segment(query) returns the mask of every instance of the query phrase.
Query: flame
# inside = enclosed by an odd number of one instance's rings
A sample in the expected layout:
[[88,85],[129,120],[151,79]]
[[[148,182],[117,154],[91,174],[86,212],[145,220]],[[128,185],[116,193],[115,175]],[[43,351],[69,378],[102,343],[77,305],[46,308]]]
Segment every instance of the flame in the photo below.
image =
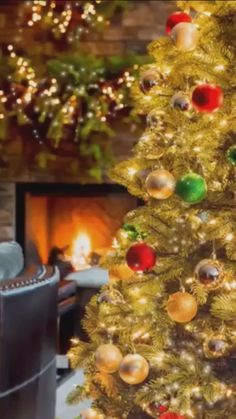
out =
[[84,232],[80,232],[76,237],[73,242],[72,245],[72,251],[71,260],[73,265],[75,269],[81,269],[84,267],[88,266],[88,258],[91,252],[91,240],[88,234]]

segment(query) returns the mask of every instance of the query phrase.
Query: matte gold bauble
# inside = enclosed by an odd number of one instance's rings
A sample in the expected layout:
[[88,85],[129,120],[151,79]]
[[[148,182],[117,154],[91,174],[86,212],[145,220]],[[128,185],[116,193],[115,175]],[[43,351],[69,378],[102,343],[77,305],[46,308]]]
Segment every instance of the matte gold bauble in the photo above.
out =
[[103,344],[96,350],[95,357],[95,362],[96,366],[100,372],[109,373],[113,373],[117,371],[118,371],[120,365],[123,358],[123,357],[120,351],[115,345],[111,344]]
[[213,334],[207,338],[203,345],[204,352],[207,358],[218,358],[227,354],[230,348],[230,347],[224,336],[218,333],[214,333],[216,334]]
[[113,265],[113,267],[109,269],[109,277],[111,281],[123,280],[127,280],[131,278],[134,274],[134,272],[130,269],[126,263],[119,265]]
[[204,259],[198,263],[195,269],[195,276],[196,280],[207,288],[212,289],[216,289],[221,286],[224,280],[224,275],[223,268],[222,264],[218,261],[213,259]]
[[171,34],[171,38],[172,38],[174,42],[176,47],[180,50],[186,51],[190,51],[196,48],[198,41],[199,36],[197,27],[192,23],[183,22],[178,24],[172,29]]
[[123,358],[122,362],[119,369],[119,374],[122,380],[128,384],[133,385],[142,383],[147,377],[149,373],[149,365],[145,358],[138,354],[129,354]]
[[104,415],[97,412],[93,409],[91,408],[84,410],[81,415],[82,419],[105,419]]
[[171,295],[170,295],[169,299],[167,303],[167,311],[170,318],[174,321],[178,323],[185,323],[189,322],[196,316],[198,307],[195,298],[190,294],[186,292],[178,292]]
[[174,193],[175,189],[175,185],[176,183],[174,178],[172,174],[166,170],[162,169],[158,169],[150,173],[147,178],[145,183],[148,194],[155,199],[164,200],[168,198]]

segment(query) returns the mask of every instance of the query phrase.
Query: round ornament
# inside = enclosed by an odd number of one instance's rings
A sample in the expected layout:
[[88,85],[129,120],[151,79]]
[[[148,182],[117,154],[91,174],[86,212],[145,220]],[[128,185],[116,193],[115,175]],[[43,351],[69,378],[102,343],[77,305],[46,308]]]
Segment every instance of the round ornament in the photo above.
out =
[[169,34],[174,27],[178,24],[184,22],[192,22],[192,19],[190,15],[184,12],[173,12],[168,18],[166,24],[166,33],[168,33]]
[[119,369],[119,374],[122,380],[128,384],[133,385],[142,383],[147,377],[149,373],[149,365],[145,358],[138,354],[129,354],[123,358],[122,362]]
[[167,311],[170,318],[174,321],[178,323],[185,323],[189,322],[196,316],[198,307],[195,298],[190,294],[186,292],[178,292],[171,295],[170,295],[169,299],[167,303]]
[[228,343],[225,339],[225,337],[220,334],[213,334],[207,339],[206,340],[203,345],[204,352],[207,358],[218,358],[223,356],[227,354],[230,348]]
[[219,287],[222,283],[224,280],[224,275],[223,268],[220,262],[216,260],[212,259],[202,259],[197,265],[195,269],[195,276],[196,280],[206,287],[210,289],[215,289]]
[[185,175],[178,180],[176,184],[176,188],[175,190],[177,195],[185,201],[185,202],[194,204],[197,203],[201,202],[206,196],[207,192],[207,186],[205,181],[204,178],[199,175],[195,173],[188,173],[190,174]]
[[141,91],[145,94],[149,93],[151,89],[159,84],[160,80],[160,75],[156,70],[152,69],[149,69],[142,73],[140,83],[140,87]]
[[126,233],[129,239],[133,241],[137,241],[139,239],[144,239],[146,235],[145,233],[138,231],[138,230],[134,225],[127,223],[126,222],[123,226],[123,229]]
[[153,109],[147,116],[147,127],[154,130],[155,129],[162,126],[162,123],[161,116],[160,112]]
[[156,262],[156,254],[154,249],[150,246],[144,243],[136,243],[130,247],[126,255],[126,260],[129,267],[131,269],[134,271],[141,271],[139,272],[147,271],[154,267],[154,266]]
[[198,41],[199,36],[197,27],[192,23],[184,22],[180,23],[179,23],[175,26],[174,27],[171,32],[171,37],[174,42],[177,49],[184,51],[191,51],[196,48]]
[[113,373],[117,371],[118,371],[120,365],[123,358],[123,357],[120,351],[115,345],[111,344],[102,344],[104,345],[100,345],[96,351],[95,356],[95,362],[96,366],[100,372],[108,373]]
[[171,106],[176,109],[183,111],[185,111],[189,110],[190,106],[190,101],[188,97],[182,93],[181,92],[174,95],[171,100]]
[[234,166],[236,166],[236,145],[234,145],[230,147],[227,151],[227,158],[230,163]]
[[172,174],[166,170],[162,169],[158,169],[150,173],[147,178],[145,183],[148,194],[155,199],[164,200],[168,198],[174,193],[175,189],[175,185],[176,183],[174,178]]
[[160,402],[153,402],[152,404],[151,402],[147,408],[147,413],[149,413],[158,417],[159,419],[159,415],[164,413],[168,411],[168,407],[164,405],[159,403]]
[[195,88],[192,94],[192,104],[195,109],[199,112],[204,113],[210,113],[220,108],[223,103],[223,100],[224,96],[223,91],[221,87],[209,84],[201,84]]
[[165,412],[167,413],[163,413],[159,418],[160,419],[185,419],[185,417],[181,415],[177,414],[179,413],[169,412]]
[[114,289],[115,290],[106,290],[100,293],[97,300],[99,304],[103,303],[106,303],[116,305],[124,302],[124,300],[120,292],[119,291]]
[[84,419],[105,419],[103,415],[95,411],[94,409],[90,408],[85,410],[84,410],[81,415],[81,418]]

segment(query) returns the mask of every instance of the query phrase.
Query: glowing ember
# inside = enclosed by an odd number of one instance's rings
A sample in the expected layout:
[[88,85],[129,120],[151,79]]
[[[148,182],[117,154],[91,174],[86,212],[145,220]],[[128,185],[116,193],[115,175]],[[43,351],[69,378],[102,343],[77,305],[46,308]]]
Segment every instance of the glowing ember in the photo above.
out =
[[79,233],[73,242],[72,247],[72,251],[71,260],[73,265],[76,270],[80,270],[85,268],[89,266],[88,262],[88,258],[91,252],[91,241],[89,236],[85,233]]

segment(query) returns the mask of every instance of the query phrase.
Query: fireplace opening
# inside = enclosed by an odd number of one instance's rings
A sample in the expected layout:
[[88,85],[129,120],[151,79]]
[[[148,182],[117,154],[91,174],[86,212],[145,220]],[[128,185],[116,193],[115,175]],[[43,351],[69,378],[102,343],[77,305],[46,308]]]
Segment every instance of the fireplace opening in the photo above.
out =
[[49,257],[56,255],[70,262],[74,270],[84,269],[98,262],[99,258],[107,252],[117,231],[122,224],[125,214],[137,206],[137,199],[128,194],[125,188],[117,185],[108,184],[98,185],[58,184],[48,184],[29,183],[25,184],[17,184],[16,189],[16,240],[24,247],[27,266],[33,263],[48,263]]

